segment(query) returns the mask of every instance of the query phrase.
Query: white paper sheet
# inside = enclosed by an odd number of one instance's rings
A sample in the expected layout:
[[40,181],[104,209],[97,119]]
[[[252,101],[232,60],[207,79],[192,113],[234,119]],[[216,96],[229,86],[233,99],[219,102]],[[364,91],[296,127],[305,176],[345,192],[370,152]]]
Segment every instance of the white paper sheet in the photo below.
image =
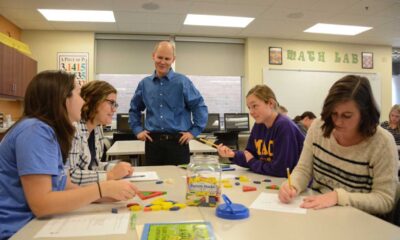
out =
[[130,176],[123,179],[128,180],[133,182],[142,181],[154,181],[159,180],[159,178],[157,172],[153,171],[149,171],[147,172],[135,172]]
[[71,216],[62,216],[51,220],[36,234],[34,238],[45,237],[74,237],[95,236],[115,234],[126,234],[129,225],[129,221],[130,213],[122,213],[114,214],[110,213],[104,214],[77,215]]
[[274,211],[291,213],[306,214],[306,209],[302,208],[299,207],[302,202],[302,198],[300,197],[295,198],[291,203],[287,204],[281,203],[278,197],[278,194],[274,193],[268,193],[262,192],[257,198],[251,205],[250,208]]

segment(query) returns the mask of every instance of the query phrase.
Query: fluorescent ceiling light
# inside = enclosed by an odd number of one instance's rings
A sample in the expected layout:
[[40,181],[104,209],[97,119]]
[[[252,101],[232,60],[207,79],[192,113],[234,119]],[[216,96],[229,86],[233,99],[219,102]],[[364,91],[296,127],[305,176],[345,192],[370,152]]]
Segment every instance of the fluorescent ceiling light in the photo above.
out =
[[185,25],[211,26],[222,27],[232,27],[245,28],[248,24],[254,20],[254,18],[242,17],[225,16],[209,15],[187,14],[186,18],[184,22]]
[[37,9],[48,21],[57,21],[80,22],[115,22],[114,15],[112,11],[108,11],[86,10],[71,10],[51,9]]
[[327,34],[344,35],[351,35],[353,36],[369,30],[373,28],[371,27],[355,26],[349,25],[345,25],[327,24],[319,23],[305,30],[304,32],[315,33]]

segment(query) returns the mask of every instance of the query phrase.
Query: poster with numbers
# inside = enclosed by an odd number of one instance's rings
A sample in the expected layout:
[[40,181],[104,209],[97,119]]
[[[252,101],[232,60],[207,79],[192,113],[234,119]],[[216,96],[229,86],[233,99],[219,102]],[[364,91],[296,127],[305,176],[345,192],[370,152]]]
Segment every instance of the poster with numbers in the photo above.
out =
[[62,70],[70,73],[74,73],[77,79],[80,83],[82,86],[87,80],[88,82],[88,62],[89,54],[87,53],[75,53],[59,52],[58,54],[57,52],[58,68],[60,70]]

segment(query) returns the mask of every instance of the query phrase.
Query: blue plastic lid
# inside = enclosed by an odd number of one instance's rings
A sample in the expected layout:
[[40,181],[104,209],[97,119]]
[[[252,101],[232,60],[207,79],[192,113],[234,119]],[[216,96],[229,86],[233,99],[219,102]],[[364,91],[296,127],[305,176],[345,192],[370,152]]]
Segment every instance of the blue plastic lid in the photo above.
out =
[[224,200],[225,204],[221,204],[217,207],[216,211],[216,215],[221,218],[234,220],[237,219],[244,219],[249,217],[249,209],[245,206],[241,204],[232,203],[230,199],[224,194],[223,193],[222,197]]

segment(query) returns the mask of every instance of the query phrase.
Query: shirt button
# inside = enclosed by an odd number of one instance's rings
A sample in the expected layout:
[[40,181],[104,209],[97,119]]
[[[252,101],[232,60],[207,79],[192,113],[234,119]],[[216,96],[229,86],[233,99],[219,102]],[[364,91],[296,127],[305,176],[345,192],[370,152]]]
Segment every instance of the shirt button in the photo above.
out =
[[163,118],[162,114],[160,117],[161,118]]
[[163,107],[162,103],[160,106],[161,107]]
[[160,97],[161,96],[164,94],[160,93]]
[[163,83],[160,84],[163,85]]

